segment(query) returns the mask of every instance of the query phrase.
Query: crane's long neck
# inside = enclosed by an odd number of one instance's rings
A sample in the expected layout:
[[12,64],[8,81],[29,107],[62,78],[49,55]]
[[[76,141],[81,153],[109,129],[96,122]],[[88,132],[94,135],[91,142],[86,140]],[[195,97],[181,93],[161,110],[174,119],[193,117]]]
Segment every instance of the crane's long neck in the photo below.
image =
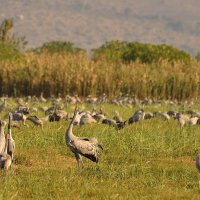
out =
[[5,98],[4,101],[4,106],[7,107],[7,102]]
[[5,122],[1,121],[0,124],[1,122],[0,127],[0,137],[5,137],[5,133],[4,135],[5,130],[5,126],[6,126]]
[[4,153],[7,153],[8,152],[8,148],[9,138],[9,134],[6,134],[6,140],[5,144]]
[[10,136],[10,138],[12,138],[11,129],[11,114],[9,114],[9,118],[8,127],[8,133]]
[[74,115],[66,131],[66,138],[70,139],[71,138],[75,137],[73,133],[73,124],[77,116],[78,113],[75,109]]
[[4,135],[4,127],[2,126],[0,126],[0,136]]
[[4,128],[1,124],[0,127],[0,135],[4,134]]

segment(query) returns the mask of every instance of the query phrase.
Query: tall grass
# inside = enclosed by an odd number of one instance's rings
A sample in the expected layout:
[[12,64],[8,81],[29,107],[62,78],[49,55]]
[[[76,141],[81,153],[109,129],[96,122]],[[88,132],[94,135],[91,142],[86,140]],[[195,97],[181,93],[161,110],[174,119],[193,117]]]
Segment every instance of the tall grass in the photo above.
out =
[[199,63],[194,62],[189,65],[179,63],[171,64],[166,61],[162,61],[152,64],[141,64],[136,62],[131,64],[115,63],[109,63],[105,60],[94,61],[87,57],[84,53],[76,54],[49,54],[47,51],[40,54],[32,53],[26,53],[23,60],[4,60],[0,61],[0,95],[6,94],[19,96],[22,95],[39,95],[43,91],[45,96],[54,95],[62,94],[63,96],[67,94],[78,94],[82,96],[86,96],[90,94],[97,95],[105,93],[109,96],[117,95],[122,92],[123,93],[133,94],[140,98],[151,97],[166,99],[196,99],[200,93],[200,67]]

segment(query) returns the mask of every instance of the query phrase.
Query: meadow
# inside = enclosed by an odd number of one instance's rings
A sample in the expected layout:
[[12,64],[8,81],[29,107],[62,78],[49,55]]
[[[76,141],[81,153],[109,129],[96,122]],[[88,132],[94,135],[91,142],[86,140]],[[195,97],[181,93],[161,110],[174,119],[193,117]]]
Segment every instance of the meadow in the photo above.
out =
[[[12,128],[12,133],[16,143],[16,150],[12,169],[5,174],[0,175],[1,192],[0,199],[103,199],[192,199],[199,199],[200,193],[200,189],[198,183],[200,177],[195,166],[195,158],[200,152],[200,129],[199,125],[191,126],[187,125],[181,130],[176,120],[172,119],[167,122],[160,118],[152,118],[154,119],[145,120],[126,126],[123,130],[117,131],[112,127],[101,123],[89,124],[80,127],[74,126],[74,134],[78,136],[96,137],[105,149],[101,152],[98,164],[92,163],[89,159],[83,158],[85,166],[79,171],[74,156],[65,144],[64,135],[70,120],[64,120],[57,122],[44,122],[43,130],[39,127],[34,126],[30,121],[27,122],[30,127],[22,126],[20,129]],[[106,112],[111,119],[116,109],[124,119],[128,119],[135,111],[139,109],[139,105],[133,105],[129,107],[105,103],[102,105],[94,105],[98,110],[101,106]],[[174,106],[153,104],[145,106],[145,111],[167,111],[168,109],[179,110],[183,109],[179,104]],[[92,111],[93,105],[87,104],[80,104],[81,108]],[[64,107],[67,112],[73,112],[74,106],[70,105]],[[35,107],[50,105],[50,103],[34,103]],[[8,103],[13,109],[16,105],[14,100],[9,100]],[[195,104],[191,107],[198,111],[200,108],[200,104]],[[38,111],[36,115],[40,117],[45,117],[44,112]],[[1,112],[1,118],[5,118],[6,111]],[[190,109],[187,105],[184,109]]]

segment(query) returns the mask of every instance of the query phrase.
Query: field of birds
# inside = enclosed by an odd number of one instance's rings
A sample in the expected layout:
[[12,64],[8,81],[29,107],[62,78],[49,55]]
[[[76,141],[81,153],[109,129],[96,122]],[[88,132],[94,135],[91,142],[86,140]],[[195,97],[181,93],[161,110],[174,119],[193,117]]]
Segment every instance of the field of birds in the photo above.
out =
[[[195,166],[195,158],[200,152],[200,127],[198,123],[200,107],[199,102],[156,101],[149,100],[141,101],[132,100],[128,97],[121,97],[111,100],[105,100],[90,97],[83,99],[68,96],[64,98],[53,98],[46,99],[42,97],[6,98],[1,98],[1,120],[8,122],[8,113],[16,113],[28,107],[29,112],[24,112],[25,120],[13,120],[11,124],[12,136],[15,141],[15,150],[12,165],[8,170],[2,169],[0,178],[1,190],[0,199],[198,199],[200,194],[199,184],[200,176]],[[66,144],[65,139],[65,133],[73,117],[77,101],[78,112],[93,117],[94,121],[85,120],[74,123],[73,130],[74,135],[81,137],[96,138],[103,148],[98,155],[99,162],[95,163],[83,156],[83,165],[78,166],[75,157]],[[188,117],[183,124],[175,117],[178,112]],[[123,126],[119,126],[116,117],[121,118]],[[142,111],[144,115],[133,118]],[[40,123],[33,123],[34,119]],[[4,133],[8,131],[6,125]],[[197,119],[195,124],[193,118]]]
[[89,52],[74,45],[70,42],[60,41],[51,41],[33,49],[26,49],[27,42],[25,36],[20,37],[12,33],[14,23],[13,19],[5,19],[0,26],[0,182],[1,188],[0,199],[19,200],[36,199],[40,200],[49,199],[99,199],[199,199],[200,191],[200,157],[197,157],[200,153],[200,59],[170,45],[120,41],[108,41],[100,47]]

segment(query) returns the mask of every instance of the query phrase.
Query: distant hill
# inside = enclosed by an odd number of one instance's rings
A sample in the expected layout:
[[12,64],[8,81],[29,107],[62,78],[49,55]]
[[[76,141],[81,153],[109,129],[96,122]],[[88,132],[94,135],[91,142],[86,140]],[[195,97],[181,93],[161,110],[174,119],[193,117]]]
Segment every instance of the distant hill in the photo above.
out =
[[43,1],[35,0],[10,0],[8,1],[0,0],[0,21],[9,17],[14,17],[15,27],[14,32],[26,37],[29,42],[28,47],[34,47],[42,45],[45,42],[55,40],[61,40],[73,42],[77,46],[88,50],[98,47],[107,41],[119,39],[120,40],[145,42],[154,43],[165,43],[170,44],[187,51],[195,55],[200,51],[200,0],[147,0],[97,0],[41,0]]

